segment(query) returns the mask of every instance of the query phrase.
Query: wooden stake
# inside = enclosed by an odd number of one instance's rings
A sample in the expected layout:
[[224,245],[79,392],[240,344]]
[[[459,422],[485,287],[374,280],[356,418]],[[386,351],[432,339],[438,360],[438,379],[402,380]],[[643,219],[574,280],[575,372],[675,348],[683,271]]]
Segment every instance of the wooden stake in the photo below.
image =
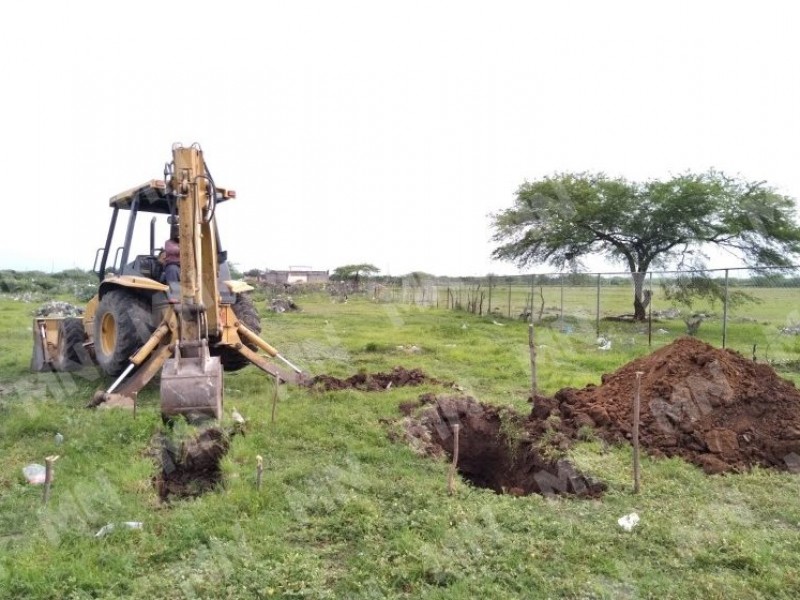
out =
[[459,452],[460,425],[456,423],[453,427],[454,441],[454,445],[453,456],[448,478],[448,492],[451,496],[455,494],[455,478],[457,467]]
[[256,472],[257,477],[256,481],[257,485],[257,490],[261,490],[262,485],[263,469],[263,459],[261,455],[257,455],[257,474]]
[[633,451],[634,490],[634,494],[638,494],[640,490],[640,463],[639,440],[640,408],[640,394],[641,378],[644,373],[640,371],[636,371],[636,379],[633,412],[633,429],[632,433]]
[[275,375],[275,386],[274,390],[272,407],[271,416],[271,422],[273,425],[275,421],[276,407],[278,399],[280,381],[280,377],[277,375]]
[[528,330],[528,342],[530,355],[531,375],[531,400],[536,396],[538,387],[536,364],[535,332],[533,323],[530,323]]
[[57,455],[45,457],[45,463],[46,467],[44,487],[43,498],[43,502],[46,506],[49,500],[51,485],[54,473],[53,466],[56,461],[60,457]]

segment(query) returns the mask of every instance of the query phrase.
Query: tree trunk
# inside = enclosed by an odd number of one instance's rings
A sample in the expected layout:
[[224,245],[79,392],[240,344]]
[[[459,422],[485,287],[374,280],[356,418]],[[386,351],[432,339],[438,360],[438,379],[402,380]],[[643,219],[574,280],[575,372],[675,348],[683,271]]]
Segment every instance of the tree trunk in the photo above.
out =
[[651,300],[651,290],[644,290],[644,280],[647,273],[641,272],[633,272],[632,276],[634,284],[634,320],[638,321],[642,321],[646,320],[647,314],[646,310]]

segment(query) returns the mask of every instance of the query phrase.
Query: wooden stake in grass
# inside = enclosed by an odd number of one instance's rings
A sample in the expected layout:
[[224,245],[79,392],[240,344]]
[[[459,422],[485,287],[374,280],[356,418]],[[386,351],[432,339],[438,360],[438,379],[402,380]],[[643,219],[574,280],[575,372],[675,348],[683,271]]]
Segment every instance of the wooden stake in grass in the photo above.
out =
[[257,476],[256,480],[257,486],[257,490],[261,490],[262,485],[263,471],[263,459],[261,455],[257,455],[257,470],[256,474]]
[[448,477],[448,492],[451,496],[455,494],[455,477],[457,469],[459,450],[460,424],[453,425],[454,443],[453,455]]
[[636,371],[636,379],[633,410],[633,428],[632,432],[633,454],[634,488],[634,493],[638,494],[640,490],[640,463],[639,440],[640,408],[640,396],[641,378],[644,373],[640,371]]
[[51,485],[54,473],[53,466],[56,461],[60,457],[57,455],[45,457],[45,466],[46,466],[43,498],[43,502],[46,506],[49,500]]
[[528,342],[530,355],[531,375],[531,399],[533,400],[536,396],[538,387],[536,365],[536,358],[535,335],[533,323],[530,323],[528,330]]

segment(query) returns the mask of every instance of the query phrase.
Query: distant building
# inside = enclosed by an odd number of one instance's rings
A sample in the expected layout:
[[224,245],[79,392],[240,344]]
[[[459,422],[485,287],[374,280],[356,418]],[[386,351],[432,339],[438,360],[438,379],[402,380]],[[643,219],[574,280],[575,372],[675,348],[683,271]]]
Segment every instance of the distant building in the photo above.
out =
[[329,281],[329,271],[318,271],[302,268],[291,268],[288,270],[266,270],[258,279],[268,284],[302,284],[325,283]]

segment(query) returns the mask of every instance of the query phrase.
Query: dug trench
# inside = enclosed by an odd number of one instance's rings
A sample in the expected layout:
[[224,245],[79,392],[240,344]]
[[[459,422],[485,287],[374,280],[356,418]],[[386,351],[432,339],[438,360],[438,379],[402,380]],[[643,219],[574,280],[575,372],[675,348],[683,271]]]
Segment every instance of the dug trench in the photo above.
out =
[[173,433],[159,433],[154,437],[150,447],[150,455],[157,461],[157,472],[152,481],[155,489],[161,501],[166,502],[175,499],[196,497],[212,490],[222,483],[222,474],[220,462],[229,450],[232,438],[241,430],[235,428],[229,431],[217,426],[200,429],[196,434],[177,439]]
[[313,377],[306,385],[313,390],[326,391],[334,391],[352,389],[367,391],[380,391],[387,390],[393,387],[418,386],[426,383],[443,384],[443,382],[429,376],[419,368],[407,369],[401,366],[396,366],[389,372],[380,372],[374,373],[360,372],[347,378],[343,379],[324,374]]
[[547,422],[541,422],[539,427],[532,427],[531,422],[515,411],[483,404],[468,396],[438,396],[424,393],[417,402],[404,403],[401,408],[406,415],[391,435],[396,440],[402,437],[418,455],[452,459],[455,445],[455,425],[458,425],[458,472],[474,486],[490,489],[499,494],[526,495],[567,495],[583,497],[600,497],[607,487],[604,483],[579,472],[573,464],[563,456],[570,442]]

